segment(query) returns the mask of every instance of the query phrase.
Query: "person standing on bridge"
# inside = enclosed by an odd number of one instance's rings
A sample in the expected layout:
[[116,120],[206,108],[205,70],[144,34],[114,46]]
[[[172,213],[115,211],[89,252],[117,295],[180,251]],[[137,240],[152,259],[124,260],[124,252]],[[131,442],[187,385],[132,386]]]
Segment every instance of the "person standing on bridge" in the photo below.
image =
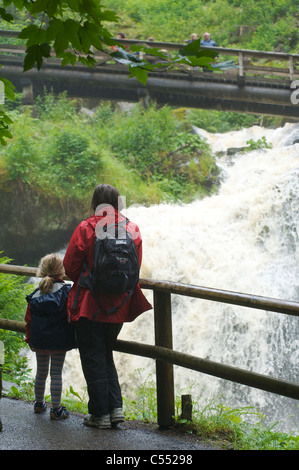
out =
[[[117,189],[107,184],[100,184],[95,188],[91,202],[92,215],[77,226],[70,240],[64,259],[65,272],[74,283],[68,298],[68,311],[71,322],[75,325],[79,350],[83,373],[86,381],[89,398],[88,407],[89,414],[84,419],[84,424],[104,429],[114,427],[124,420],[122,405],[122,396],[116,368],[113,359],[113,350],[116,340],[124,322],[131,322],[142,313],[153,308],[142,293],[138,283],[128,296],[126,292],[121,294],[102,293],[94,292],[83,285],[81,271],[85,277],[88,271],[92,272],[94,248],[99,226],[105,232],[109,232],[108,227],[122,227],[132,238],[136,248],[137,262],[141,267],[142,255],[142,240],[138,226],[124,217],[121,213],[122,205],[120,196]],[[115,234],[113,239],[121,242]]]
[[192,33],[190,38],[191,39],[187,41],[187,45],[188,44],[192,42],[197,40],[198,38],[196,33]]
[[76,348],[75,332],[74,327],[67,322],[67,312],[66,303],[71,285],[63,281],[64,273],[63,259],[57,254],[49,254],[42,258],[38,267],[37,276],[42,278],[37,289],[25,298],[28,303],[25,317],[26,341],[36,354],[37,369],[35,379],[35,395],[34,412],[38,414],[45,412],[47,408],[44,398],[46,380],[48,375],[50,362],[51,392],[51,403],[50,418],[54,420],[67,418],[70,414],[60,403],[62,391],[62,370],[67,350]]
[[215,41],[214,41],[210,38],[210,34],[207,32],[205,32],[201,41],[201,46],[210,47],[217,47],[217,45]]
[[[206,47],[217,47],[217,45],[215,41],[214,41],[210,38],[210,34],[207,32],[205,32],[203,36],[203,38],[205,39],[201,40],[200,45]],[[209,69],[204,67],[203,70],[208,72],[212,72],[213,71]],[[218,59],[218,56],[216,56],[215,59]]]

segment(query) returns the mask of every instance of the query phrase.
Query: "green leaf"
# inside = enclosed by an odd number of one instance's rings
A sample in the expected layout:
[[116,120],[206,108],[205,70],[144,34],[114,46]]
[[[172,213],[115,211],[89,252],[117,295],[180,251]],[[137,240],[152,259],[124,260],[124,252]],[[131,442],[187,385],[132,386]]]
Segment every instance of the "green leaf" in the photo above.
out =
[[100,38],[100,28],[96,25],[87,20],[80,28],[79,31],[79,35],[81,42],[82,46],[82,50],[86,53],[88,53],[92,44],[94,46],[100,50],[102,47],[102,42]]
[[78,57],[78,61],[79,61],[84,65],[91,67],[95,66],[96,62],[97,62],[92,56],[88,55],[87,57],[80,56]]
[[58,57],[68,48],[69,44],[69,38],[66,36],[65,36],[63,31],[61,31],[56,37],[54,44],[54,49]]
[[74,11],[79,11],[80,7],[79,9],[79,1],[77,0],[67,0],[67,3],[70,9]]
[[11,14],[7,13],[5,9],[4,8],[0,8],[0,15],[3,20],[8,22],[12,22],[14,21],[14,17]]
[[51,41],[56,38],[56,36],[62,32],[63,30],[63,21],[55,18],[55,19],[50,20],[49,25],[46,31],[46,35],[47,41]]
[[138,67],[133,67],[129,66],[129,73],[130,71],[129,78],[131,78],[136,77],[138,81],[144,85],[146,85],[148,76],[148,74],[146,70],[142,68]]
[[26,55],[24,61],[24,71],[30,70],[35,64],[35,62],[39,71],[41,67],[43,62],[43,57],[49,57],[50,55],[51,48],[49,44],[45,43],[46,44],[38,45],[34,45],[29,47],[26,51]]
[[80,395],[75,391],[74,390],[72,386],[70,386],[70,393],[71,393],[77,397],[82,401],[82,399]]
[[48,16],[49,18],[54,16],[56,14],[58,7],[59,4],[60,6],[60,0],[52,0],[48,2],[47,11]]
[[[9,80],[2,77],[0,77],[0,79],[4,84],[4,88],[5,96],[9,99],[15,100],[15,92],[14,94],[15,86]],[[11,123],[12,121],[8,122]]]
[[7,6],[11,4],[11,3],[15,3],[13,4],[15,5],[17,9],[21,10],[25,7],[24,6],[25,1],[23,0],[10,0],[6,1],[4,0],[3,3],[4,6]]
[[45,10],[49,2],[49,0],[35,0],[35,2],[32,2],[28,4],[28,11],[33,15],[35,15],[37,13],[39,13]]
[[67,19],[64,23],[64,34],[68,36],[70,44],[71,42],[73,46],[76,49],[81,50],[81,45],[79,35],[78,33],[79,29],[79,23],[71,19]]
[[70,63],[71,65],[75,65],[75,64],[77,60],[77,56],[74,54],[68,51],[66,52],[64,52],[61,57],[62,59],[61,65],[64,66],[65,66]]
[[115,12],[111,10],[106,10],[101,12],[101,21],[119,22],[119,18]]
[[23,39],[27,39],[27,41],[26,46],[29,47],[33,45],[40,44],[40,45],[46,42],[47,42],[46,35],[46,30],[38,27],[35,25],[28,25],[30,26],[24,28],[20,33],[18,37]]
[[22,29],[22,30],[18,36],[18,38],[26,39],[30,39],[31,37],[36,35],[38,32],[39,28],[37,25],[33,25],[33,24]]
[[0,118],[1,122],[5,123],[7,126],[8,128],[8,125],[13,123],[12,119],[3,111],[0,110]]
[[93,0],[81,0],[80,5],[80,10],[81,14],[87,14],[91,17],[95,24],[99,25],[101,23],[102,15],[101,7],[99,5],[97,1]]
[[193,41],[185,46],[184,48],[179,50],[179,56],[186,56],[205,57],[216,57],[219,53],[212,48],[202,49],[200,44],[201,40],[199,39],[194,41]]
[[199,39],[196,40],[191,42],[186,45],[180,52],[182,51],[182,55],[195,55],[201,48],[201,40]]
[[[55,18],[50,21],[49,26],[47,30],[46,37],[48,41],[54,40],[54,49],[57,56],[60,57],[64,52],[67,48],[72,38],[76,42],[75,35],[75,25],[69,22],[68,21],[67,26],[64,21],[59,19]],[[69,20],[72,22],[74,20]]]

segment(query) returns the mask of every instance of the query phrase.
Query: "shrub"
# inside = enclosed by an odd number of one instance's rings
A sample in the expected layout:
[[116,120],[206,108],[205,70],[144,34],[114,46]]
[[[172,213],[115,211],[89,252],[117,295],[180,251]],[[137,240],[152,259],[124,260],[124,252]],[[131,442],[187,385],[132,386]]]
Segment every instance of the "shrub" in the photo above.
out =
[[[24,320],[26,309],[26,295],[30,293],[33,289],[32,285],[27,283],[25,277],[16,275],[4,274],[0,274],[0,318],[20,321]],[[17,376],[17,372],[25,369],[27,365],[25,359],[20,357],[19,354],[20,350],[26,346],[24,339],[24,334],[6,330],[0,329],[0,341],[4,342],[5,352],[5,362],[3,368],[5,374],[12,372]],[[2,257],[0,260],[0,264],[8,264],[11,260],[6,257]]]
[[76,133],[68,131],[62,131],[55,136],[51,148],[49,159],[46,159],[46,164],[50,163],[51,167],[51,171],[57,184],[63,184],[63,187],[70,188],[74,191],[81,189],[93,187],[97,183],[96,173],[101,166],[99,156],[95,152],[91,151],[88,139],[85,137]]

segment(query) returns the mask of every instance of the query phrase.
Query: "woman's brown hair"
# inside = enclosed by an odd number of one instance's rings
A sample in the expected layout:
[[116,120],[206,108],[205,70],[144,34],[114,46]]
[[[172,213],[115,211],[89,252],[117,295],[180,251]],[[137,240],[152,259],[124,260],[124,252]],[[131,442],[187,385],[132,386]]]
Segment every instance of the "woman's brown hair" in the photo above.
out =
[[123,206],[120,194],[118,190],[112,186],[107,184],[99,184],[95,189],[92,198],[91,203],[91,207],[94,212],[99,205],[105,204],[113,206],[115,210],[122,211]]

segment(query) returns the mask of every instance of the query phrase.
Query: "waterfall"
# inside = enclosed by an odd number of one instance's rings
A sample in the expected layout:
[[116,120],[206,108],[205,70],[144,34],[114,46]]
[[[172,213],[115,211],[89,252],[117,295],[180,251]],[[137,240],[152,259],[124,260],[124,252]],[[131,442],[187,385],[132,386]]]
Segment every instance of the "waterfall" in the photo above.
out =
[[[195,130],[207,139],[218,156],[218,164],[222,171],[222,182],[217,194],[188,204],[163,204],[146,207],[134,206],[126,209],[126,215],[139,225],[143,239],[143,255],[142,278],[171,281],[289,300],[299,300],[299,143],[299,124],[287,124],[279,129],[267,129],[259,126],[223,134],[212,134],[200,129]],[[299,335],[299,319],[281,314],[172,295],[173,345],[175,350],[263,374],[298,383]],[[223,403],[232,406],[254,406],[272,420],[284,421],[281,426],[291,430],[299,427],[299,409],[296,401],[174,366],[176,394],[181,394],[187,387],[201,405],[220,395]],[[124,395],[129,393],[138,380],[130,375],[137,369],[141,369],[141,377],[146,378],[156,370],[153,360],[115,352],[115,359]],[[153,311],[141,315],[134,323],[124,325],[120,335],[122,339],[154,344]],[[75,390],[85,385],[77,352],[68,353],[64,382],[72,385]],[[250,138],[256,141],[264,136],[272,148],[227,154],[227,148],[245,146]],[[144,290],[146,295],[152,302],[152,292]]]

